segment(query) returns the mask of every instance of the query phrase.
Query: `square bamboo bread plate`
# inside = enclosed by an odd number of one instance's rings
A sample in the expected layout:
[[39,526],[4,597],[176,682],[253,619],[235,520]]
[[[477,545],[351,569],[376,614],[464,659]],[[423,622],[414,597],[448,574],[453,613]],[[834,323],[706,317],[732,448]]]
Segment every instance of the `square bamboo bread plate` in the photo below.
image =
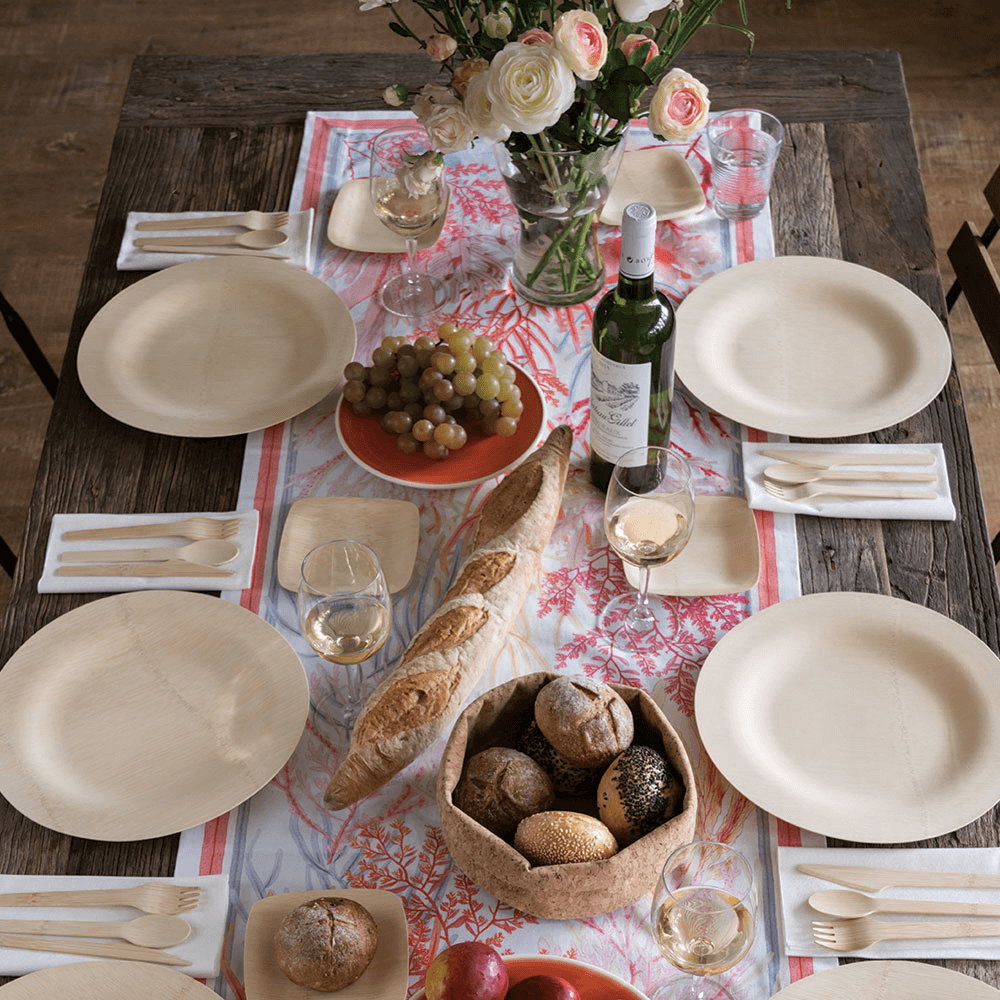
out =
[[389,891],[374,889],[343,889],[335,886],[328,889],[268,895],[251,907],[246,929],[244,951],[244,971],[246,1000],[304,1000],[329,995],[297,985],[287,978],[277,965],[272,953],[274,937],[285,917],[298,906],[318,898],[337,897],[350,899],[367,909],[375,921],[378,929],[378,943],[372,962],[358,980],[336,992],[337,1000],[404,1000],[407,991],[409,959],[408,926],[401,897]]
[[327,541],[350,538],[368,545],[378,554],[391,594],[406,588],[412,574],[419,540],[419,509],[411,501],[376,498],[327,497],[323,498],[305,498],[294,503],[289,510],[282,533],[277,560],[277,575],[280,585],[293,592],[298,588],[302,560],[312,548]]

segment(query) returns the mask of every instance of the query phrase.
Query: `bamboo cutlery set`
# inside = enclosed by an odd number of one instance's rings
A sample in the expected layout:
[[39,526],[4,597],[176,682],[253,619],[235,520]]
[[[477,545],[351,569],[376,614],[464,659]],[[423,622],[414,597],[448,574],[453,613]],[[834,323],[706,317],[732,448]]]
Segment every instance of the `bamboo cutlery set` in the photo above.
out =
[[[891,484],[930,484],[938,481],[937,473],[910,469],[854,468],[849,466],[932,466],[936,460],[932,454],[899,453],[895,455],[876,452],[795,451],[787,449],[774,450],[762,449],[759,454],[782,461],[764,468],[764,483],[767,493],[778,499],[792,502],[824,496],[866,499],[911,499],[932,500],[938,497],[937,491],[911,486],[895,486]],[[878,483],[878,486],[858,486],[862,482]]]
[[[1000,919],[981,918],[1000,918],[1000,905],[966,901],[881,898],[867,895],[892,887],[919,888],[1000,889],[1000,876],[981,873],[899,870],[840,865],[799,864],[798,872],[849,887],[842,890],[823,890],[812,893],[808,899],[809,906],[817,912],[838,919],[812,922],[812,936],[816,944],[834,951],[851,952],[862,950],[880,941],[1000,937]],[[971,919],[949,921],[881,919],[876,914],[966,917]]]
[[128,906],[143,911],[143,915],[125,921],[0,919],[0,947],[56,953],[150,962],[163,965],[190,966],[190,961],[164,950],[185,942],[191,934],[191,926],[180,914],[194,910],[199,904],[200,888],[151,882],[136,887],[119,889],[64,890],[0,894],[0,905],[13,907]]
[[141,251],[154,253],[251,255],[286,260],[290,258],[282,254],[265,252],[280,247],[289,242],[289,234],[281,230],[289,223],[289,213],[264,213],[255,211],[238,215],[138,222],[136,231],[152,230],[156,231],[209,228],[239,227],[247,231],[234,234],[136,237],[133,242],[134,247]]
[[66,542],[155,538],[173,536],[192,539],[187,545],[164,547],[145,547],[62,551],[59,558],[61,564],[56,571],[56,576],[231,577],[234,573],[225,567],[239,556],[240,548],[232,539],[239,529],[239,520],[193,517],[184,521],[142,525],[127,525],[66,531],[61,538]]

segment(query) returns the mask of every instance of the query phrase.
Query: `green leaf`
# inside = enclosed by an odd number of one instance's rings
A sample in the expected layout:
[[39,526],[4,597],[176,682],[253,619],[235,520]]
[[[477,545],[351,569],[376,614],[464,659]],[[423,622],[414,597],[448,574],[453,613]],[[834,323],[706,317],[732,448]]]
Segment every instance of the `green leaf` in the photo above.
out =
[[596,96],[596,102],[600,108],[613,118],[620,120],[628,120],[631,112],[630,89],[623,83],[612,83]]
[[390,21],[388,27],[397,34],[403,37],[415,37],[412,32],[406,29],[406,28],[394,21]]

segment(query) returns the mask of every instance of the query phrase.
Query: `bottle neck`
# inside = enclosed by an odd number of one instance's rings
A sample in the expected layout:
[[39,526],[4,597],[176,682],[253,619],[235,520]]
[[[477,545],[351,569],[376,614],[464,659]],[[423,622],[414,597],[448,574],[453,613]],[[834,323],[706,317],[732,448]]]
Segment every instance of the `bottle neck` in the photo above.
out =
[[631,277],[620,273],[618,278],[617,291],[622,298],[629,300],[649,299],[655,295],[654,273],[652,272],[642,277]]

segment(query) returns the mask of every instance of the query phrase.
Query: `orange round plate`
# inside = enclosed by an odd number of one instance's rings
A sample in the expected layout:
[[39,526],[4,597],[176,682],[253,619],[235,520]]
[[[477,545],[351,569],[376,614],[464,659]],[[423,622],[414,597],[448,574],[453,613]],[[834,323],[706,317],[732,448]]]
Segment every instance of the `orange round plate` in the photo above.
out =
[[540,389],[531,377],[521,368],[514,365],[516,372],[515,384],[521,388],[523,409],[516,433],[508,438],[485,434],[477,424],[466,425],[468,439],[466,444],[442,460],[429,459],[421,450],[407,456],[396,447],[396,436],[383,431],[379,418],[357,416],[341,396],[336,411],[336,427],[342,446],[354,461],[375,475],[390,482],[425,489],[448,489],[475,485],[505,472],[517,464],[535,448],[541,439],[545,425],[545,405]]
[[[540,975],[558,976],[565,979],[575,987],[583,1000],[647,1000],[646,996],[637,989],[610,973],[580,961],[549,955],[504,955],[503,960],[508,972],[510,987],[531,976]],[[425,993],[421,990],[412,1000],[425,1000]]]

